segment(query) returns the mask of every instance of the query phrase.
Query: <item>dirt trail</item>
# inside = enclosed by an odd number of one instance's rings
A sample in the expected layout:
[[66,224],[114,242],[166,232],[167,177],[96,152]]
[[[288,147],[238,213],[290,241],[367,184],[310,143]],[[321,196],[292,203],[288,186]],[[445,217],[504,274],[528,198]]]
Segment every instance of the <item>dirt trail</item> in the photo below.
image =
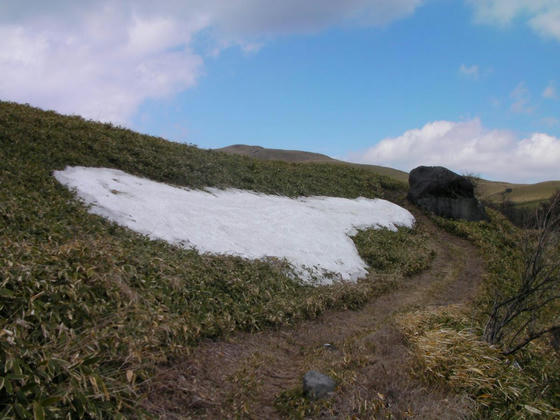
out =
[[329,311],[317,320],[302,322],[295,327],[257,333],[239,333],[221,341],[209,341],[201,343],[187,360],[161,371],[154,380],[146,406],[164,418],[236,418],[273,419],[286,417],[275,408],[274,402],[280,392],[291,390],[295,396],[303,375],[309,369],[338,373],[339,388],[324,410],[312,416],[318,418],[372,418],[374,412],[377,418],[425,418],[454,419],[465,417],[469,411],[469,402],[461,397],[428,387],[411,377],[412,361],[403,336],[392,323],[395,313],[433,306],[467,302],[473,295],[483,272],[483,263],[477,251],[470,243],[443,232],[421,215],[425,227],[430,231],[436,255],[430,269],[418,275],[402,280],[405,284],[399,290],[374,299],[359,311]]

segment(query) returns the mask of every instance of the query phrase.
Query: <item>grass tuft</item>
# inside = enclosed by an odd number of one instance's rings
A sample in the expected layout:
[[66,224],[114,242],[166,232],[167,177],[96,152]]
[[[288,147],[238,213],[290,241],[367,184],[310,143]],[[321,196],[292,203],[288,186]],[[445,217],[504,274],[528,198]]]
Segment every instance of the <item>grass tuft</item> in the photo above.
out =
[[429,384],[447,387],[458,393],[465,393],[478,404],[478,416],[485,418],[530,418],[543,416],[549,418],[560,416],[560,410],[549,403],[543,381],[538,381],[533,377],[532,366],[523,367],[516,359],[503,357],[501,352],[480,339],[480,332],[467,316],[463,307],[455,305],[431,310],[407,313],[398,317],[397,323],[406,335],[413,350],[416,363],[414,369],[415,375]]

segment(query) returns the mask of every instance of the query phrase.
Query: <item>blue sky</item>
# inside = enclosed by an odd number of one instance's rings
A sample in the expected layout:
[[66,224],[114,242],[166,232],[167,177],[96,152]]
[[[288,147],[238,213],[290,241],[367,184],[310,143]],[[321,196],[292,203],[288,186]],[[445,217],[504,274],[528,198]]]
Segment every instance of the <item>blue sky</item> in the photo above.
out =
[[443,165],[460,172],[476,173],[491,179],[528,182],[560,178],[560,0],[527,1],[523,0],[392,0],[353,0],[346,2],[310,0],[306,3],[288,0],[281,5],[255,0],[190,2],[164,2],[158,7],[145,2],[91,2],[91,7],[77,9],[68,2],[57,2],[56,14],[30,2],[24,7],[0,5],[0,33],[5,41],[0,47],[0,98],[114,122],[140,131],[209,148],[239,143],[313,151],[348,160],[390,166],[408,171],[419,164]]

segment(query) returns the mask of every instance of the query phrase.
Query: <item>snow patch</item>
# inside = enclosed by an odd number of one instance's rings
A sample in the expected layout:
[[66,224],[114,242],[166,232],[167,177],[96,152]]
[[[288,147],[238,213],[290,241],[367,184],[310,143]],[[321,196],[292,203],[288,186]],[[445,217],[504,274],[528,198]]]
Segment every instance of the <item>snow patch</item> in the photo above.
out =
[[91,205],[90,212],[107,218],[153,239],[161,239],[186,248],[196,248],[199,252],[234,255],[252,259],[268,257],[284,258],[290,262],[299,276],[306,281],[318,280],[322,284],[332,283],[333,278],[353,281],[367,274],[367,266],[360,257],[351,238],[360,229],[371,227],[384,227],[395,231],[398,225],[412,227],[414,220],[412,214],[403,208],[385,200],[364,198],[350,199],[331,197],[301,197],[296,199],[236,189],[221,190],[214,188],[199,190],[176,187],[131,175],[119,170],[103,168],[69,167],[62,171],[55,171],[54,176],[62,184],[75,191],[86,204]]

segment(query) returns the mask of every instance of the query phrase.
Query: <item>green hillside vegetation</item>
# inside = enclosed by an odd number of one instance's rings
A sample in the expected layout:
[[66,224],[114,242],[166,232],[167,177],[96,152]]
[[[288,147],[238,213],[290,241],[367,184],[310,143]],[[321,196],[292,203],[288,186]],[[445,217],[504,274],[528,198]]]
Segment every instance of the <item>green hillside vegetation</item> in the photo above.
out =
[[[427,269],[435,252],[427,246],[428,240],[428,236],[426,232],[422,232],[418,227],[412,229],[400,227],[397,232],[393,232],[387,229],[373,230],[363,230],[358,232],[354,239],[363,260],[373,269],[384,273],[397,272],[405,276],[410,276]],[[415,250],[414,254],[410,254],[411,249]]]
[[[114,126],[0,101],[0,418],[135,418],[153,414],[138,408],[154,373],[160,366],[171,366],[195,351],[201,340],[292,325],[306,319],[314,319],[329,309],[356,310],[378,296],[404,289],[414,274],[435,266],[430,232],[446,230],[475,243],[486,261],[486,272],[473,308],[441,306],[402,313],[399,323],[416,360],[417,374],[426,384],[466,395],[476,403],[474,418],[554,418],[560,414],[560,362],[545,338],[535,342],[514,356],[505,356],[479,339],[494,291],[514,286],[520,269],[520,230],[491,209],[489,222],[456,222],[434,218],[441,229],[424,229],[423,215],[414,229],[360,231],[353,239],[361,256],[372,267],[368,276],[354,284],[340,283],[315,288],[295,280],[286,261],[275,259],[252,261],[230,256],[203,255],[142,236],[87,212],[87,208],[53,178],[51,172],[72,165],[115,168],[158,181],[186,187],[232,187],[288,196],[311,195],[383,197],[403,204],[407,185],[394,178],[383,176],[368,166],[321,162],[304,163],[261,160],[175,143]],[[354,361],[344,357],[342,361],[352,376]]]
[[[394,274],[372,282],[372,277],[356,283],[314,287],[301,284],[290,276],[286,261],[250,261],[235,257],[203,255],[149,239],[87,212],[86,208],[52,177],[52,171],[71,165],[115,168],[159,181],[195,188],[207,186],[243,188],[286,196],[323,195],[346,197],[404,197],[403,184],[358,167],[336,165],[266,162],[175,143],[116,127],[12,103],[0,103],[0,417],[112,417],[138,415],[137,401],[155,366],[179,359],[202,338],[223,336],[237,330],[254,331],[314,318],[329,308],[355,309],[374,296],[392,289]],[[420,255],[413,264],[423,266],[432,258],[419,239],[409,241],[399,236],[401,255],[390,263],[391,274],[408,267],[407,255]],[[360,238],[358,249],[373,258],[370,241],[377,235],[370,232],[370,238]]]

